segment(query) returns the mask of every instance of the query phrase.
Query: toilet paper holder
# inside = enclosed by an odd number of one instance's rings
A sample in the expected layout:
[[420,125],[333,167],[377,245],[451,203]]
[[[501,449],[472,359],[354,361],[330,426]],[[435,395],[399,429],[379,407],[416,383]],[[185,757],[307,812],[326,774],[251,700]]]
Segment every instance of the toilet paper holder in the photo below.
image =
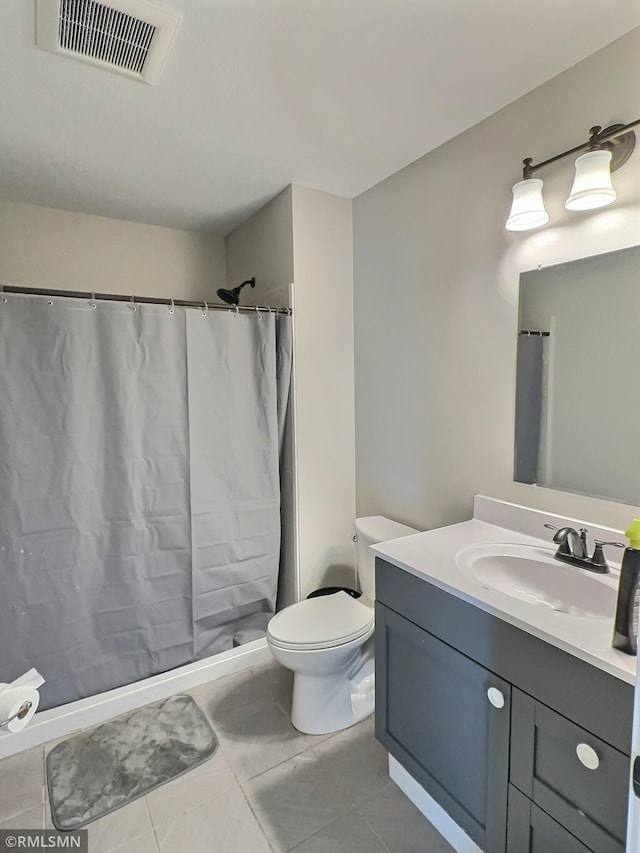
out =
[[3,721],[0,721],[0,728],[4,727],[17,718],[22,720],[29,711],[33,704],[30,700],[26,700],[21,706],[16,713],[15,713],[7,719]]

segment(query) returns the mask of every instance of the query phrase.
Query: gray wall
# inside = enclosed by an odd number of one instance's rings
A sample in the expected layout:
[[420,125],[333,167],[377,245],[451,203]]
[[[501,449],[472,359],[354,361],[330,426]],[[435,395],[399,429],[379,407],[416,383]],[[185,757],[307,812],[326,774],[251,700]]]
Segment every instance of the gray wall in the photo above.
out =
[[352,202],[348,199],[300,186],[293,185],[295,377],[296,454],[300,590],[302,598],[315,588],[336,584],[353,585],[354,547],[352,543],[355,495],[354,355]]
[[[358,197],[354,202],[354,262],[357,514],[379,513],[416,526],[434,527],[471,517],[473,494],[481,493],[622,528],[637,510],[623,505],[512,482],[518,276],[523,270],[640,243],[640,151],[614,177],[619,202],[611,208],[584,214],[568,213],[563,206],[573,178],[571,158],[541,172],[551,223],[540,231],[513,235],[504,230],[513,184],[520,176],[520,162],[527,155],[542,160],[586,139],[589,126],[638,119],[637,57],[640,51],[639,28]],[[623,402],[612,416],[624,417]]]
[[294,279],[292,187],[289,186],[225,237],[228,288],[234,287],[252,276],[256,276],[256,288],[246,287],[242,290],[241,304],[277,307],[289,307],[290,286]]
[[206,232],[180,230],[0,200],[0,281],[23,286],[72,290],[130,294],[171,298],[214,300],[216,289],[226,284],[224,239]]

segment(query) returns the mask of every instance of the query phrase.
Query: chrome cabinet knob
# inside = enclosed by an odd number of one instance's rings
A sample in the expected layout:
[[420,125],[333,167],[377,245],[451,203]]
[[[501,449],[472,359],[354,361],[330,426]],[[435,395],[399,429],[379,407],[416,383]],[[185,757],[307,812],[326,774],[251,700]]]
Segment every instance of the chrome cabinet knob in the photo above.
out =
[[598,755],[593,747],[585,743],[579,743],[576,747],[576,753],[579,760],[583,766],[590,770],[594,770],[598,769],[600,762]]
[[494,707],[500,709],[504,707],[505,703],[505,699],[503,693],[498,689],[494,687],[490,687],[487,692],[487,695],[490,702]]

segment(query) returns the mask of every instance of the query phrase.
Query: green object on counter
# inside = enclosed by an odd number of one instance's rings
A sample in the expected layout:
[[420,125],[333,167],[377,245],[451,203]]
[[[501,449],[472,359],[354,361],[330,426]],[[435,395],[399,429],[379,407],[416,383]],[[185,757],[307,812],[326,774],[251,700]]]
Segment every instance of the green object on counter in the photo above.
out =
[[624,534],[630,539],[630,545],[624,551],[621,567],[612,645],[616,649],[630,655],[637,655],[639,625],[640,621],[640,518],[635,518]]
[[630,547],[636,549],[640,549],[640,518],[635,518],[631,523],[625,532],[625,536],[630,539]]

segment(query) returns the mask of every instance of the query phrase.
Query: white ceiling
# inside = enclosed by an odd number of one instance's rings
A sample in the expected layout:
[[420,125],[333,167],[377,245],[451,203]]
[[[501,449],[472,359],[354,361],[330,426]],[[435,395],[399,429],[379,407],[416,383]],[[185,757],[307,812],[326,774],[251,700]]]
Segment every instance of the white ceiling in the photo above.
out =
[[351,198],[640,24],[639,0],[375,0],[174,0],[168,3],[184,12],[184,23],[156,88],[35,49],[35,0],[2,0],[0,16],[0,198],[168,226],[227,232],[291,181]]

